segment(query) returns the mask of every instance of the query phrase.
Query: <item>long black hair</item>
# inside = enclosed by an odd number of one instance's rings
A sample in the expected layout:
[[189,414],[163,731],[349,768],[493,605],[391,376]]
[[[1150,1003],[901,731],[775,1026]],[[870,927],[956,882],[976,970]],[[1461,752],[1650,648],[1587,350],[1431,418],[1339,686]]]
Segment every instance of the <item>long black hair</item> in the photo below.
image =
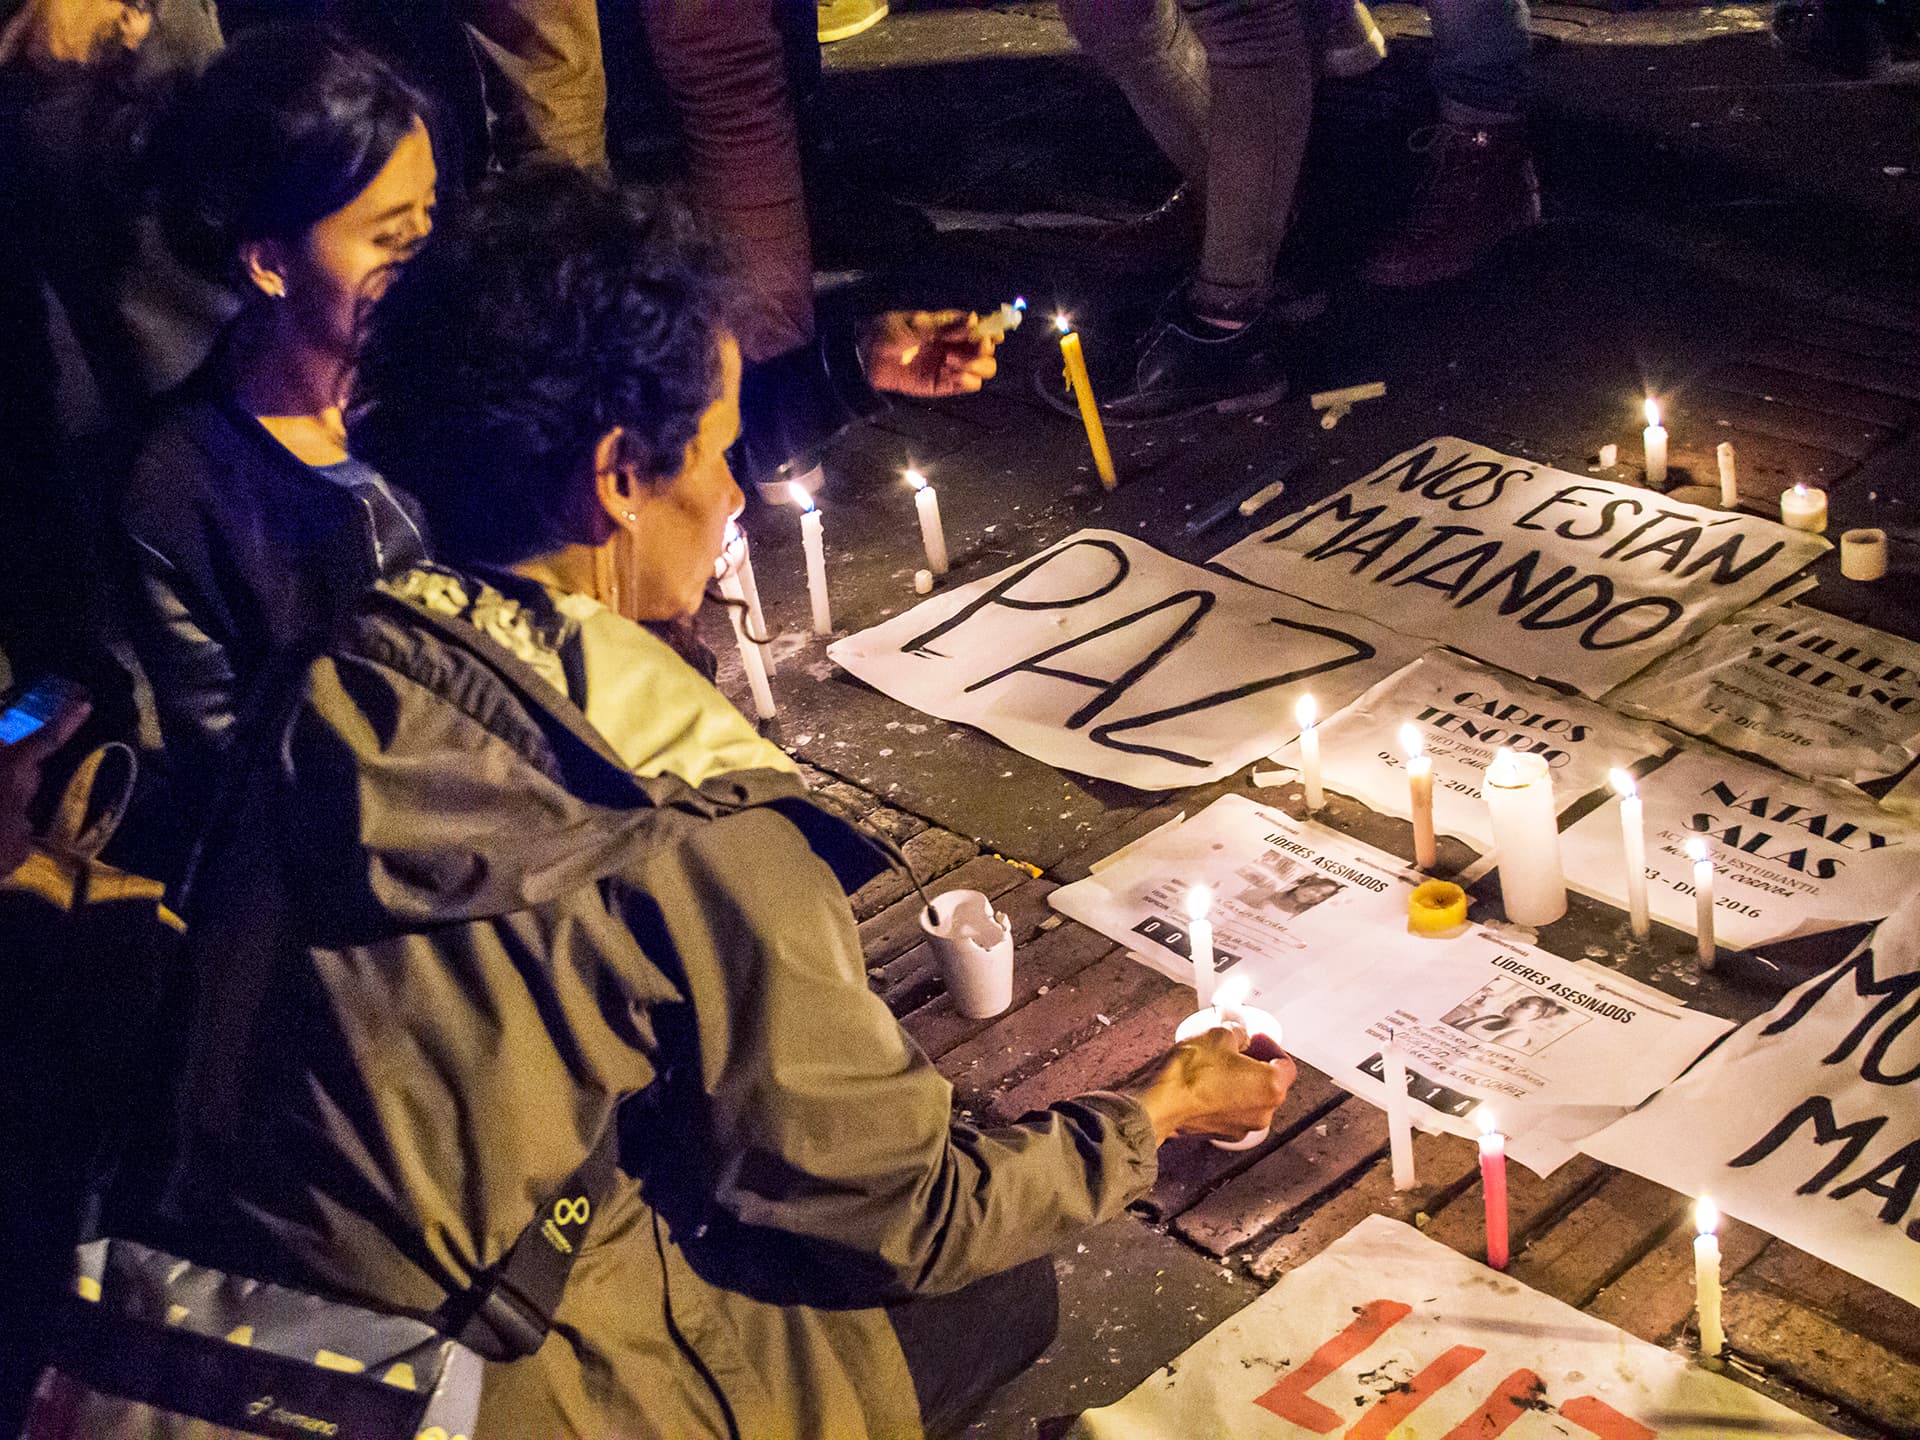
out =
[[323,24],[293,21],[261,25],[245,30],[178,96],[158,125],[148,152],[149,173],[164,235],[178,258],[209,277],[229,284],[238,277],[241,247],[265,239],[294,240],[349,203],[371,183],[412,127],[429,116],[430,102],[384,61]]

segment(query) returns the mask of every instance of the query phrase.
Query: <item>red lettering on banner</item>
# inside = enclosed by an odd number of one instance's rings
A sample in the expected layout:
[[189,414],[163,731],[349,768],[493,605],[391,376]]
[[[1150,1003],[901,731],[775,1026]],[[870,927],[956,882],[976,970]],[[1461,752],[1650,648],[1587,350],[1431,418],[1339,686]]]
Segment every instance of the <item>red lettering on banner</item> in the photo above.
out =
[[1595,1397],[1587,1396],[1569,1400],[1559,1407],[1559,1415],[1584,1428],[1602,1440],[1658,1440],[1656,1431],[1626,1416]]
[[1347,1433],[1346,1440],[1387,1440],[1396,1427],[1437,1392],[1443,1389],[1487,1353],[1481,1349],[1464,1345],[1453,1347],[1425,1367],[1403,1385],[1380,1397]]
[[1307,1392],[1373,1344],[1394,1325],[1411,1313],[1411,1305],[1387,1300],[1373,1300],[1360,1308],[1353,1322],[1321,1346],[1312,1356],[1252,1402],[1285,1420],[1321,1435],[1339,1427],[1340,1419],[1334,1411],[1311,1398]]
[[1442,1440],[1496,1440],[1522,1415],[1533,1409],[1544,1392],[1544,1382],[1531,1369],[1521,1368],[1508,1375],[1489,1396],[1480,1409],[1446,1434]]

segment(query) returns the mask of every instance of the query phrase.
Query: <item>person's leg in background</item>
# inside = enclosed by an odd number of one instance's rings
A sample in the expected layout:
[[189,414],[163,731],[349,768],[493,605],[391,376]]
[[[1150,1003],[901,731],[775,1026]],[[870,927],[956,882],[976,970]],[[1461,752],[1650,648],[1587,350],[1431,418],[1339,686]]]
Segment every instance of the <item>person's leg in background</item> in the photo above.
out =
[[1050,1345],[1058,1329],[1058,1285],[1051,1257],[1042,1257],[947,1295],[912,1300],[888,1308],[888,1315],[912,1378],[925,1429],[934,1439],[959,1434],[983,1402],[996,1390],[1030,1366]]
[[1433,283],[1463,274],[1481,262],[1502,240],[1539,222],[1539,191],[1524,131],[1530,45],[1526,0],[1427,0],[1433,39],[1432,82],[1438,98],[1438,123],[1416,138],[1425,148],[1425,166],[1404,223],[1365,267],[1364,277],[1374,284],[1407,287]]
[[505,91],[491,107],[499,117],[493,140],[496,158],[509,165],[535,154],[601,172],[607,168],[606,119],[607,94],[596,0],[467,0],[463,7],[467,30],[490,75],[503,81]]

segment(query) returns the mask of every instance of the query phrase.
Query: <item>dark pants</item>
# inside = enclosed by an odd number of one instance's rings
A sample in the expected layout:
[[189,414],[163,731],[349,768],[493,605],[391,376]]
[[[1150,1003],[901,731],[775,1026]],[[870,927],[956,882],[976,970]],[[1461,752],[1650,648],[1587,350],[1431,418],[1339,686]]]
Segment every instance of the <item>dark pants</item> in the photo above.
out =
[[1033,1363],[1055,1338],[1058,1322],[1058,1289],[1052,1259],[1043,1257],[946,1295],[913,1300],[888,1308],[888,1314],[911,1374],[926,1431],[933,1437],[956,1435],[992,1393]]

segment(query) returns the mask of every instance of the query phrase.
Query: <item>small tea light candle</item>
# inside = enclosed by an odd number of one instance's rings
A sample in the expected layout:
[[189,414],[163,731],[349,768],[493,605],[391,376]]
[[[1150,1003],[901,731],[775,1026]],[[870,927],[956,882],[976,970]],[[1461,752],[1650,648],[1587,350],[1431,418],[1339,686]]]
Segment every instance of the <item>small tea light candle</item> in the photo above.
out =
[[1307,810],[1311,813],[1324,808],[1325,798],[1321,776],[1320,740],[1317,729],[1317,705],[1312,695],[1302,695],[1296,705],[1296,720],[1301,728],[1299,739],[1301,758],[1301,771]]
[[1685,843],[1684,851],[1693,862],[1693,878],[1696,902],[1697,955],[1702,969],[1713,969],[1716,957],[1714,906],[1714,870],[1708,841],[1695,835]]
[[1643,432],[1645,460],[1645,476],[1648,484],[1658,484],[1666,481],[1668,466],[1668,433],[1661,423],[1661,412],[1657,401],[1651,395],[1644,401],[1644,411],[1647,424]]
[[1437,864],[1437,855],[1433,803],[1433,777],[1432,758],[1425,753],[1423,732],[1410,721],[1402,726],[1400,734],[1402,745],[1406,749],[1416,866],[1423,870],[1431,870]]
[[1722,1352],[1725,1340],[1721,1312],[1721,1255],[1717,1235],[1718,1211],[1713,1201],[1703,1194],[1695,1204],[1697,1235],[1694,1245],[1697,1314],[1699,1337],[1699,1352],[1702,1360],[1715,1361]]
[[914,491],[917,513],[929,569],[937,576],[948,574],[949,567],[947,551],[937,492],[917,468],[908,468],[904,473],[904,478]]
[[915,593],[919,595],[926,595],[931,593],[934,587],[934,577],[931,571],[926,569],[920,569],[915,572],[913,586]]
[[1508,1198],[1504,1137],[1498,1131],[1495,1119],[1489,1108],[1482,1104],[1475,1112],[1475,1121],[1479,1128],[1479,1160],[1484,1198],[1487,1263],[1493,1269],[1504,1271],[1509,1263],[1509,1233]]
[[1211,891],[1206,885],[1190,886],[1186,895],[1187,927],[1194,988],[1198,1006],[1203,1010],[1213,1005],[1216,979],[1214,935],[1210,921]]
[[1609,773],[1611,786],[1621,798],[1621,816],[1631,934],[1636,940],[1645,941],[1650,934],[1645,848],[1643,803],[1637,792],[1637,786],[1630,772],[1616,768]]
[[1790,528],[1815,533],[1825,533],[1827,526],[1827,493],[1822,489],[1800,482],[1780,494],[1781,522]]
[[1869,583],[1884,578],[1888,569],[1888,545],[1886,531],[1875,528],[1845,530],[1841,536],[1841,568],[1844,578]]
[[1727,509],[1738,508],[1739,498],[1735,449],[1731,442],[1723,441],[1716,448],[1716,457],[1721,493],[1721,507]]
[[792,487],[793,500],[801,509],[801,523],[803,546],[814,630],[817,635],[829,635],[832,631],[830,600],[827,585],[822,517],[806,487],[795,483]]
[[1465,890],[1453,881],[1429,880],[1416,886],[1409,894],[1409,932],[1418,935],[1448,935],[1466,922],[1468,906]]

